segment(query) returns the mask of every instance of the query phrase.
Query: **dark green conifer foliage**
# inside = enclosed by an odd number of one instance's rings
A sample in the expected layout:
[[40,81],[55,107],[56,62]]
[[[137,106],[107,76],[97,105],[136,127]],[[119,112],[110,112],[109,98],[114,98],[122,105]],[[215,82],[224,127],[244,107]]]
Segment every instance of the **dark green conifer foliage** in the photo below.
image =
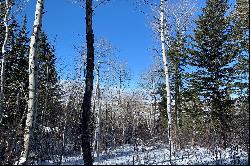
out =
[[237,89],[237,95],[241,97],[245,98],[248,96],[249,92],[249,8],[249,4],[248,0],[237,0],[236,3],[237,1],[235,8],[235,12],[231,14],[232,26],[233,26],[232,35],[232,40],[234,40],[234,47],[233,49],[238,52],[237,58],[237,62],[235,65],[235,76],[237,79],[235,82],[234,87],[236,91]]
[[49,42],[47,35],[43,32],[41,35],[41,38],[39,42],[38,65],[38,85],[37,111],[35,119],[35,133],[37,133],[34,141],[35,142],[33,149],[40,159],[55,159],[50,157],[55,154],[59,154],[61,146],[60,145],[63,123],[63,115],[61,95],[62,90],[59,84],[59,79],[58,74],[56,68],[56,58],[54,46]]
[[[27,38],[26,25],[26,18],[24,18],[21,28],[13,16],[10,24],[9,40],[7,48],[6,61],[6,72],[5,70],[6,77],[4,107],[5,110],[4,115],[3,122],[1,125],[1,132],[3,137],[1,139],[7,138],[8,145],[5,152],[5,159],[4,163],[12,164],[17,157],[19,156],[20,150],[19,146],[22,139],[22,131],[24,126],[22,124],[24,121],[24,116],[27,105],[26,101],[27,99],[27,88],[28,82],[27,78],[28,74],[28,45],[29,39]],[[1,33],[1,43],[3,38]]]
[[[1,155],[0,163],[11,164],[17,160],[22,149],[23,134],[27,109],[28,87],[28,63],[29,45],[30,39],[28,38],[28,34],[26,26],[27,22],[26,15],[23,19],[23,24],[21,27],[13,17],[10,25],[9,42],[7,47],[8,51],[6,55],[6,73],[5,96],[5,109],[3,121],[0,125]],[[49,42],[46,33],[41,33],[42,38],[39,42],[38,71],[38,95],[36,116],[34,125],[35,127],[35,136],[31,151],[35,154],[40,154],[40,158],[51,156],[52,153],[58,153],[55,151],[60,151],[61,145],[61,133],[63,118],[61,92],[58,74],[56,68],[56,62],[55,49]],[[1,31],[0,39],[0,43],[2,43],[4,36],[4,31]],[[49,127],[52,132],[45,132],[44,127]],[[0,29],[4,29],[4,27],[1,23]]]
[[208,103],[209,112],[210,112],[214,126],[213,125],[215,133],[219,133],[220,140],[223,140],[223,147],[226,147],[227,143],[226,135],[229,130],[229,124],[232,110],[230,110],[232,102],[229,96],[234,78],[232,73],[234,72],[234,68],[233,64],[236,60],[237,51],[231,48],[235,47],[234,46],[232,41],[231,36],[232,29],[230,25],[230,19],[226,14],[229,8],[227,0],[206,0],[206,7],[202,10],[203,12],[199,17],[199,18],[196,22],[197,27],[194,32],[195,32],[194,43],[194,48],[191,53],[191,64],[197,68],[193,80],[200,92],[200,96],[203,101]]

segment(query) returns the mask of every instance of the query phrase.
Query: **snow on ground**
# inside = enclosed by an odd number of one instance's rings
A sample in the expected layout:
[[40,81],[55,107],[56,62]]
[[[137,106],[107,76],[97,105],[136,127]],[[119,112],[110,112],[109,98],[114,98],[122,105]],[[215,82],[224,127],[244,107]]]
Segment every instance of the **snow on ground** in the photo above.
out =
[[[125,145],[120,147],[113,150],[109,150],[107,153],[103,152],[100,156],[100,161],[97,161],[97,158],[95,157],[94,165],[170,165],[169,152],[168,148],[163,146],[159,147],[150,147],[140,146],[136,148],[130,145]],[[234,150],[229,148],[224,151],[220,149],[217,149],[217,156],[215,151],[211,151],[207,149],[199,147],[194,147],[196,148],[185,149],[175,153],[172,153],[171,162],[174,165],[248,165],[248,153],[241,150],[242,149]],[[82,165],[83,163],[82,156],[76,156],[72,157],[64,157],[61,165]],[[43,165],[48,165],[54,164],[50,161],[45,162],[47,163],[43,163]]]

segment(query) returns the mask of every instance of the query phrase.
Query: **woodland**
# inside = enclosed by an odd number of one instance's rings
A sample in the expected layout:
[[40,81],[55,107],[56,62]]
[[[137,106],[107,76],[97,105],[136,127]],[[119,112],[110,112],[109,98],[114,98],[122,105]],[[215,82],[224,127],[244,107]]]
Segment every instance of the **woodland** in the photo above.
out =
[[[205,0],[205,6],[198,9],[196,0],[133,0],[136,11],[143,14],[148,20],[147,26],[153,33],[153,39],[158,45],[154,50],[153,60],[146,70],[142,73],[136,83],[140,88],[130,88],[132,76],[125,60],[120,58],[116,49],[107,38],[95,38],[94,21],[95,17],[94,12],[105,6],[118,0],[69,0],[68,5],[77,5],[82,8],[86,27],[85,32],[85,41],[76,47],[79,55],[75,62],[72,78],[66,79],[61,76],[60,69],[56,64],[58,58],[55,48],[56,43],[46,33],[43,28],[44,3],[50,0],[36,0],[36,6],[33,10],[34,16],[33,27],[27,27],[28,16],[24,15],[21,20],[16,18],[18,14],[30,0],[0,0],[0,117],[0,165],[42,165],[53,164],[57,165],[70,164],[69,156],[73,160],[85,165],[93,165],[105,164],[110,165],[123,164],[134,165],[163,164],[167,165],[196,164],[221,164],[230,160],[228,164],[235,165],[239,164],[248,165],[249,143],[249,0]],[[211,160],[198,163],[207,155],[211,156]],[[149,156],[154,150],[154,156]],[[195,16],[198,10],[199,14]]]

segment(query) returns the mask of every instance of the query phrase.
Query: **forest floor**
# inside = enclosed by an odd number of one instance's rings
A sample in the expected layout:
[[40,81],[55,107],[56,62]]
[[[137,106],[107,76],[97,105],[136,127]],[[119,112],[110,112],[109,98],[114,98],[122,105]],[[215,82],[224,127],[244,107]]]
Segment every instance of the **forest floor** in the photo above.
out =
[[[101,153],[98,161],[97,157],[95,157],[94,165],[170,165],[169,152],[168,148],[163,146],[159,147],[153,146],[149,147],[143,146],[139,146],[135,148],[131,145],[125,145],[118,148]],[[173,165],[248,165],[248,153],[241,149],[235,150],[228,148],[225,150],[217,149],[217,153],[213,151],[200,147],[196,147],[192,148],[186,149],[173,153],[172,152],[171,163]],[[66,157],[64,156],[62,161],[62,165],[83,165],[83,160],[81,155],[77,156],[71,156]],[[47,161],[40,164],[44,165],[57,164],[51,161]]]

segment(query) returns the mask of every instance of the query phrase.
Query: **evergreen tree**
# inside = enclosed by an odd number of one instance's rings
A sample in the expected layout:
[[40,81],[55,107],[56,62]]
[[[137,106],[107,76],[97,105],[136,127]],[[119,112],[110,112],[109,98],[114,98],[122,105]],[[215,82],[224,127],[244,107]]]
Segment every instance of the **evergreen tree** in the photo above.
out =
[[234,50],[237,51],[237,61],[235,64],[235,69],[234,75],[236,79],[233,86],[236,94],[235,96],[234,109],[238,112],[234,115],[232,124],[231,125],[235,135],[240,139],[236,140],[233,140],[233,142],[248,147],[249,145],[248,137],[249,137],[249,98],[249,0],[237,0],[234,13],[232,11],[231,17],[233,28],[232,33],[233,31],[232,39],[235,45]]
[[56,68],[56,59],[55,50],[48,40],[47,36],[44,32],[41,34],[41,38],[39,42],[38,65],[38,85],[37,89],[38,93],[37,107],[37,112],[35,118],[35,122],[34,126],[35,130],[34,151],[40,159],[53,159],[51,157],[53,153],[59,154],[60,150],[60,144],[63,124],[63,120],[64,114],[62,110],[61,92],[61,88],[59,84],[59,79],[58,74]]
[[234,48],[233,48],[237,53],[237,61],[235,65],[235,77],[237,78],[234,85],[235,90],[237,90],[237,95],[239,96],[238,100],[244,100],[247,98],[249,90],[249,17],[247,13],[249,13],[249,10],[247,6],[249,6],[249,5],[246,0],[238,0],[235,7],[237,9],[229,16],[231,16],[231,20],[233,28],[232,33],[232,39],[234,42]]
[[[7,48],[9,50],[6,55],[6,82],[5,87],[6,91],[5,100],[5,110],[3,122],[0,126],[1,136],[0,134],[1,146],[0,145],[1,152],[1,163],[10,164],[17,160],[20,155],[23,142],[23,137],[27,110],[28,88],[28,64],[29,42],[28,33],[26,29],[27,19],[28,18],[24,17],[22,26],[20,27],[14,18],[10,24],[9,42]],[[35,127],[35,138],[32,143],[31,150],[32,154],[38,154],[40,158],[48,158],[54,153],[58,153],[61,149],[61,138],[63,117],[61,93],[62,91],[59,85],[59,80],[58,73],[56,69],[56,64],[55,49],[49,42],[45,33],[42,33],[39,43],[38,66],[38,94],[36,118],[34,125]],[[49,130],[44,130],[45,127],[50,128],[50,132],[46,132]]]
[[[208,145],[209,142],[210,144],[210,137],[206,137],[206,135],[204,135],[205,124],[204,123],[205,117],[205,113],[202,108],[202,104],[199,98],[199,92],[195,85],[191,82],[188,86],[183,89],[182,95],[183,111],[183,115],[181,116],[183,119],[183,124],[181,130],[182,131],[180,137],[182,145],[186,145],[189,142],[191,142],[193,146],[198,143],[198,145]],[[201,141],[199,140],[206,140],[206,142]],[[185,137],[188,136],[189,134],[189,137]]]
[[181,126],[181,121],[180,117],[182,106],[182,95],[186,78],[186,74],[185,69],[187,65],[187,57],[188,59],[187,53],[186,42],[186,38],[182,36],[180,32],[177,32],[177,33],[176,37],[172,39],[171,45],[169,50],[170,68],[170,73],[171,73],[170,77],[172,84],[171,89],[172,95],[171,93],[173,100],[174,98],[174,114],[176,126],[177,127]]
[[233,50],[233,43],[231,39],[231,29],[229,17],[225,15],[229,8],[227,0],[206,0],[206,7],[202,10],[203,12],[199,17],[199,18],[196,22],[197,26],[195,30],[194,45],[193,49],[191,53],[191,64],[197,68],[193,80],[200,92],[200,96],[203,101],[209,103],[210,112],[214,126],[215,133],[220,133],[220,138],[224,141],[221,145],[225,148],[227,144],[226,134],[229,129],[228,123],[230,122],[231,112],[231,105],[230,92],[232,83],[234,78],[232,74],[234,70],[233,63],[235,60],[237,52]]
[[236,0],[236,9],[240,17],[242,22],[245,26],[249,28],[249,0]]
[[23,135],[22,135],[24,116],[25,110],[27,106],[26,100],[27,98],[27,80],[25,76],[29,75],[28,74],[28,50],[29,46],[28,45],[29,39],[27,38],[26,25],[26,17],[23,21],[23,25],[21,29],[17,22],[13,17],[10,24],[9,41],[10,41],[8,45],[8,51],[6,55],[6,78],[5,91],[6,93],[4,103],[5,111],[2,125],[1,126],[1,130],[2,136],[7,139],[5,141],[9,143],[5,152],[5,156],[10,156],[3,161],[6,163],[12,164],[18,156],[20,152],[19,145]]
[[[179,146],[179,136],[180,129],[182,125],[182,110],[184,107],[184,103],[185,105],[183,98],[185,87],[187,83],[187,74],[185,70],[187,66],[187,60],[188,56],[187,47],[187,36],[185,36],[181,33],[179,29],[177,29],[176,34],[177,35],[171,38],[170,46],[168,51],[169,59],[169,68],[171,87],[170,85],[171,97],[173,100],[171,104],[172,106],[173,118],[175,130],[175,137],[176,145]],[[163,90],[164,85],[156,85],[159,86],[158,92],[161,96],[161,100],[159,104],[160,108],[161,109],[165,110],[166,108],[166,99],[164,96],[164,88]],[[162,112],[161,111],[162,117],[161,115],[163,124],[167,122],[167,118],[166,120],[167,115]],[[163,72],[158,74],[163,78]]]

